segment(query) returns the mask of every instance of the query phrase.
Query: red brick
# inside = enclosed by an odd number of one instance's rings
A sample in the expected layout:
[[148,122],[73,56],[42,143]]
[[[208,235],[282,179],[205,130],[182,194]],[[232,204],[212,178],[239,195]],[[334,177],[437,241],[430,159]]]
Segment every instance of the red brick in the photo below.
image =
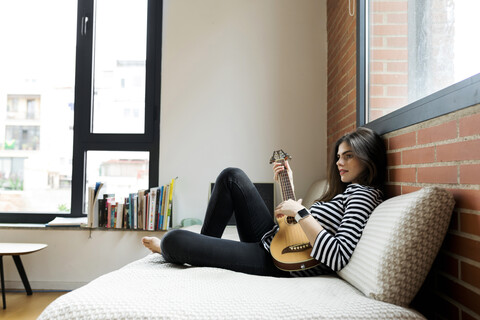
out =
[[384,87],[382,86],[371,86],[369,90],[371,96],[384,96]]
[[435,162],[435,148],[433,147],[429,147],[425,148],[415,149],[410,150],[406,150],[402,151],[402,163],[405,164],[420,164],[431,163]]
[[438,285],[441,292],[445,294],[471,310],[476,313],[480,314],[480,303],[478,303],[480,300],[480,295],[465,287],[460,284],[453,281],[443,276],[438,276]]
[[457,180],[458,173],[457,166],[443,166],[441,167],[422,167],[417,169],[417,182],[422,183],[435,183],[456,184]]
[[454,209],[454,213],[453,211],[450,222],[448,229],[458,231],[459,229],[459,215]]
[[406,12],[404,13],[392,14],[388,14],[387,17],[387,22],[390,23],[399,23],[406,24],[407,22],[408,16]]
[[453,194],[456,202],[456,208],[460,208],[474,210],[480,210],[480,190],[455,189],[449,189],[448,191]]
[[408,8],[407,2],[406,1],[396,2],[392,1],[392,2],[381,1],[383,2],[373,2],[373,12],[377,13],[382,12],[395,12],[397,13],[402,12],[406,12]]
[[379,98],[371,97],[370,100],[370,106],[373,108],[391,109],[390,110],[406,105],[407,99],[407,97],[394,97],[390,98],[390,97]]
[[408,78],[406,75],[402,74],[373,74],[371,77],[371,84],[376,85],[390,85],[399,84],[404,85],[408,83]]
[[347,96],[347,101],[349,102],[353,102],[351,101],[355,102],[356,100],[356,90],[352,90]]
[[451,139],[457,138],[457,125],[455,120],[450,122],[446,123],[432,127],[422,129],[418,131],[418,144],[423,144],[441,141]]
[[441,319],[456,320],[460,319],[460,315],[459,317],[460,312],[459,308],[450,302],[437,296],[436,297],[436,304],[430,308],[436,312],[437,316],[435,319]]
[[387,153],[387,162],[388,166],[394,166],[399,165],[402,163],[401,160],[402,159],[401,157],[402,153],[400,152],[396,152],[392,153]]
[[471,140],[469,141],[465,141],[443,145],[437,146],[437,161],[449,161],[472,160],[480,160],[480,140]]
[[408,63],[406,62],[396,62],[391,61],[387,62],[387,71],[390,72],[402,72],[406,73],[408,70]]
[[439,268],[442,271],[447,273],[456,278],[460,277],[459,276],[459,263],[458,259],[444,253],[439,253],[435,262],[435,266]]
[[460,119],[459,122],[459,128],[460,136],[462,137],[480,134],[480,114],[476,114]]
[[469,233],[471,234],[480,236],[480,214],[462,213],[460,213],[460,230],[463,232]]
[[385,195],[387,199],[390,198],[403,194],[401,192],[401,186],[399,185],[389,185],[387,184],[385,188],[386,194],[387,195]]
[[472,239],[463,237],[458,235],[451,234],[447,234],[444,244],[444,248],[448,251],[461,256],[480,262],[480,242]]
[[480,164],[472,164],[470,165],[461,165],[460,168],[460,183],[463,184],[480,184]]
[[406,194],[411,193],[417,191],[421,189],[421,187],[407,186],[402,186],[402,194]]
[[461,318],[463,320],[478,320],[479,318],[478,314],[476,317],[475,315],[475,317],[462,310],[461,315],[462,315]]
[[461,262],[461,279],[466,282],[480,289],[480,268],[474,266],[470,264],[465,262]]
[[382,36],[374,36],[372,40],[372,42],[371,46],[374,48],[383,48],[384,46],[384,37]]
[[406,49],[400,48],[396,48],[394,49],[376,49],[372,50],[372,61],[384,60],[387,61],[398,61],[400,60],[407,61],[408,57],[408,52]]
[[372,14],[372,22],[375,24],[383,24],[384,22],[384,17],[387,17],[383,14]]
[[342,120],[338,123],[339,128],[345,128],[346,126],[350,126],[355,123],[356,123],[356,115],[357,114],[353,113],[351,114]]
[[369,112],[369,117],[370,121],[376,120],[377,119],[386,114],[384,110],[378,110],[380,109],[373,110],[375,109],[370,109]]
[[394,182],[415,182],[416,178],[416,172],[415,168],[402,168],[400,169],[390,169],[389,172],[389,181]]
[[[384,70],[384,62],[373,62],[370,64],[371,72],[383,72]],[[370,88],[371,90],[373,89],[371,88]]]
[[416,132],[412,132],[410,133],[404,134],[397,136],[396,136],[389,138],[389,150],[393,150],[403,148],[415,146],[416,142]]
[[408,95],[408,90],[407,86],[388,86],[387,89],[387,95],[390,96],[396,96],[407,97]]
[[387,37],[387,48],[407,48],[408,44],[408,38],[405,36],[394,36],[392,37]]
[[408,29],[407,25],[377,25],[373,27],[372,33],[374,36],[381,35],[388,36],[407,35]]

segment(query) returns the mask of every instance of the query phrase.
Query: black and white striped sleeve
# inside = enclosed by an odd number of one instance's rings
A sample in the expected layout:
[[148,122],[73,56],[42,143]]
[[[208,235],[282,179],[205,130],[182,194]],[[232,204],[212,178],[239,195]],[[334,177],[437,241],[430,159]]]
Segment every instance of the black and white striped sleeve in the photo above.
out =
[[378,196],[377,190],[363,188],[359,188],[349,195],[348,195],[344,201],[342,210],[329,210],[331,215],[331,219],[336,220],[340,219],[336,232],[327,226],[318,235],[313,245],[311,256],[329,267],[335,271],[341,270],[348,262],[362,234],[363,230],[370,215],[373,210],[381,201]]

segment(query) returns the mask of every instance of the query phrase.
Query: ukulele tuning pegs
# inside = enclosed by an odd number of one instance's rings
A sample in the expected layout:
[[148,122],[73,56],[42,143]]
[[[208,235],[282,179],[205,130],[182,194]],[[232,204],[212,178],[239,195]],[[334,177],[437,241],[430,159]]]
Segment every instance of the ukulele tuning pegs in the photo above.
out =
[[282,160],[287,160],[291,159],[291,156],[285,152],[282,149],[274,151],[272,156],[270,160],[270,164],[272,164],[274,162]]

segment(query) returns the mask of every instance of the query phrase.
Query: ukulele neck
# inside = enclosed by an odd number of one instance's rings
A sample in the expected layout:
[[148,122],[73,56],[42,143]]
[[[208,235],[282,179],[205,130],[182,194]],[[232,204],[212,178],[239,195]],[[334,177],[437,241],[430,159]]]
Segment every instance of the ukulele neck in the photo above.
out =
[[[283,201],[291,199],[296,200],[295,196],[289,176],[287,170],[285,169],[279,173],[279,179]],[[277,162],[281,163],[285,168],[285,160],[282,159]]]

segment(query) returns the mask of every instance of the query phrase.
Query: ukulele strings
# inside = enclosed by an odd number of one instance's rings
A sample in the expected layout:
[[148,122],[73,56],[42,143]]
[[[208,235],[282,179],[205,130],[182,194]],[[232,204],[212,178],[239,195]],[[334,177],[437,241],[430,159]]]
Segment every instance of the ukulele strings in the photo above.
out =
[[[288,172],[285,171],[287,170],[285,170],[280,173],[280,180],[282,195],[284,201],[287,200],[291,199],[295,200],[295,196],[294,196],[291,184],[289,179]],[[284,164],[284,161],[282,161],[282,164]]]
[[[291,199],[295,200],[295,197],[292,188],[290,180],[288,174],[285,170],[280,173],[280,181],[282,196],[284,201]],[[290,228],[288,233],[285,234],[286,238],[286,242],[294,245],[308,242],[307,238],[300,226],[299,225],[294,228]],[[295,223],[293,224],[288,224],[288,226],[293,226],[298,225]]]

